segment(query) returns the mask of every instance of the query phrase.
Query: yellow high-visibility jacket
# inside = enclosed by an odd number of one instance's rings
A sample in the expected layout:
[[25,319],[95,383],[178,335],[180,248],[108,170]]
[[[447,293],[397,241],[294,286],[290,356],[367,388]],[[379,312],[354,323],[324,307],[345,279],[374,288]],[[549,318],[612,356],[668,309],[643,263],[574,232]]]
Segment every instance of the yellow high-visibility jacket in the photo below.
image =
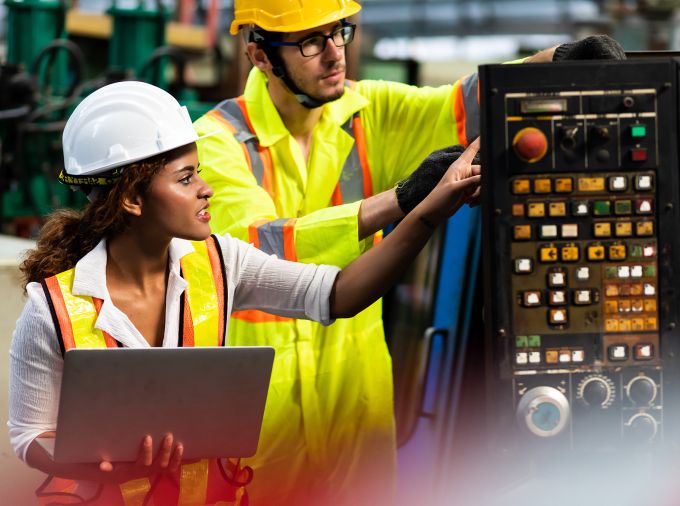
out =
[[[348,174],[343,168],[348,157],[356,154],[355,137],[362,135],[362,169],[370,171],[370,181],[363,184],[375,194],[392,188],[397,181],[409,175],[432,150],[473,140],[478,128],[477,79],[475,74],[450,86],[419,88],[391,82],[361,81],[346,87],[344,97],[323,106],[323,115],[315,128],[308,161],[284,125],[268,93],[266,75],[254,68],[249,75],[242,102],[251,136],[231,127],[225,116],[212,111],[194,123],[199,135],[222,130],[198,143],[203,177],[215,190],[211,203],[213,233],[227,233],[255,244],[266,251],[302,262],[325,263],[344,267],[373,244],[373,238],[359,241],[357,217],[361,200],[337,205],[337,189]],[[395,441],[391,361],[384,338],[380,300],[352,319],[341,319],[327,327],[308,321],[288,319],[251,311],[233,313],[227,342],[231,345],[272,345],[277,351],[258,453],[246,462],[258,476],[248,488],[252,505],[349,504],[387,504],[393,490],[395,473]],[[271,170],[264,175],[255,173],[253,151],[243,146],[255,136],[262,159],[270,161]],[[344,127],[357,114],[363,135]]]

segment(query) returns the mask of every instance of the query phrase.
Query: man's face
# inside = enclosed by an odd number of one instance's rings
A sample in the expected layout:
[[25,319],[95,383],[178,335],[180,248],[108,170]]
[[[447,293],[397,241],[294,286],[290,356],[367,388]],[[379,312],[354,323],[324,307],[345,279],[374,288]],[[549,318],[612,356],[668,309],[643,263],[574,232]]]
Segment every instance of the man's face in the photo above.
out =
[[[322,51],[318,55],[307,57],[302,55],[299,48],[295,46],[285,46],[280,48],[282,58],[287,72],[291,79],[298,88],[313,99],[321,103],[325,103],[339,99],[344,94],[344,86],[346,65],[345,58],[345,48],[336,46],[331,40],[326,40]],[[283,34],[283,42],[297,42],[314,35],[328,35],[334,30],[341,26],[341,22],[335,22],[304,31]]]

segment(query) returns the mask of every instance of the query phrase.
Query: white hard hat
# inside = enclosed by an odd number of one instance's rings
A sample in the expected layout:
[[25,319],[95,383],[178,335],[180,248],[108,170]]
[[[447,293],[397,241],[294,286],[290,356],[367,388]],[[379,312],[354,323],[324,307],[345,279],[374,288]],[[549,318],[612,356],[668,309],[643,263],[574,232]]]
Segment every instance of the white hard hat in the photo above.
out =
[[158,87],[142,82],[127,81],[114,83],[101,88],[86,97],[76,108],[67,121],[63,134],[64,170],[65,179],[87,178],[200,140],[194,129],[186,107],[181,106],[173,96]]

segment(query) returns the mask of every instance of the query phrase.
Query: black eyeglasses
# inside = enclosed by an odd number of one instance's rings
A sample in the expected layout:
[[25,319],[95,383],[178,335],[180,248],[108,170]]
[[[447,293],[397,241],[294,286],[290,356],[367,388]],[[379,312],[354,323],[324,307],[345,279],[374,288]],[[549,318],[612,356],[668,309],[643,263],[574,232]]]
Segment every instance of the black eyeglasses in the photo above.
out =
[[315,56],[323,52],[326,46],[327,40],[331,40],[337,47],[343,47],[352,42],[356,28],[356,24],[345,23],[335,29],[328,35],[320,34],[316,34],[295,42],[269,41],[268,44],[275,47],[286,46],[297,46],[300,50],[301,54],[306,57],[310,57]]

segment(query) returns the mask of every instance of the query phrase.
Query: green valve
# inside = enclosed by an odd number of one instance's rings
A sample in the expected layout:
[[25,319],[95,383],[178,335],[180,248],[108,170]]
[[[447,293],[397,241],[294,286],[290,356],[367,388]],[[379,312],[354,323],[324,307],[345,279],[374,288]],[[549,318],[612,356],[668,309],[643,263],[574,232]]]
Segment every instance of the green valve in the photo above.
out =
[[593,208],[594,215],[599,216],[610,215],[611,211],[611,205],[610,201],[595,201]]
[[646,137],[646,125],[638,124],[640,125],[635,125],[631,126],[631,133],[632,137],[637,138],[641,138]]
[[643,253],[643,249],[641,245],[637,244],[633,244],[629,245],[629,253],[631,257],[636,258],[642,257]]
[[541,339],[540,335],[532,335],[528,336],[528,346],[531,347],[540,347],[541,345]]
[[615,214],[620,215],[628,215],[632,213],[632,202],[629,200],[619,200],[615,202]]
[[516,348],[524,348],[528,347],[528,341],[527,336],[516,336]]

